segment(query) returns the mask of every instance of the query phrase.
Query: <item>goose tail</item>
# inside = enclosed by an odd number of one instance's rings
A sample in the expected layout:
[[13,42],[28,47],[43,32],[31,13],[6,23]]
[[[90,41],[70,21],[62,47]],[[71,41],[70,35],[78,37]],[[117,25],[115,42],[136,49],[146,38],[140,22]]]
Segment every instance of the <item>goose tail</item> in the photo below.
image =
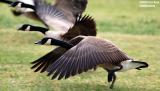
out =
[[135,69],[141,70],[141,68],[146,68],[150,65],[146,62],[138,61],[132,61],[132,63],[137,65],[137,67]]
[[146,62],[140,61],[129,60],[125,60],[127,61],[123,61],[121,64],[123,68],[119,71],[126,71],[131,69],[135,69],[140,70],[143,68],[146,68],[150,65]]

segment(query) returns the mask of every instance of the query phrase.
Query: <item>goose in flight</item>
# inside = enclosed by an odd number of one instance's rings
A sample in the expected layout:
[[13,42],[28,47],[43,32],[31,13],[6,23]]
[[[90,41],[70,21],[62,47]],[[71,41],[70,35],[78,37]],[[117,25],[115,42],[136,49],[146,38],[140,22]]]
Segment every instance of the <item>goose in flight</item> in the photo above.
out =
[[[49,11],[52,12],[52,15],[56,16],[51,18],[57,19],[55,18],[59,15],[55,15],[58,14],[65,16],[66,21],[68,21],[74,23],[76,19],[77,16],[82,14],[85,10],[88,2],[87,0],[56,0],[54,4],[55,5],[52,5],[45,2],[47,1],[41,0],[16,0],[15,2],[8,0],[1,0],[0,2],[5,3],[10,5],[10,6],[15,8],[15,10],[13,10],[13,14],[18,16],[23,14],[24,15],[35,20],[36,20],[40,21],[44,23],[43,18],[42,20],[42,16],[46,18],[47,17],[49,17],[49,14],[48,16],[45,14],[44,13],[50,14]],[[35,3],[37,5],[38,3],[38,6],[35,7]],[[53,15],[53,11],[57,12],[55,13]],[[38,15],[41,13],[43,15]],[[62,12],[60,13],[56,13],[58,12]],[[40,11],[38,10],[43,10],[41,11]],[[57,21],[59,19],[58,17]],[[42,6],[43,8],[40,7]],[[42,11],[44,10],[46,11]],[[38,12],[35,12],[36,11]]]
[[[21,7],[22,3],[24,3],[26,6],[30,7],[34,7],[34,3],[33,0],[18,0],[14,1],[10,0],[1,0],[0,2],[3,3],[10,5],[11,7],[15,7],[16,8],[11,10],[13,14],[13,15],[17,16],[24,15],[27,17],[34,19],[38,20],[36,19],[38,19],[37,14],[36,16],[33,10],[34,9],[29,8]],[[17,3],[19,2],[23,2],[21,3]]]
[[32,25],[28,24],[25,24],[21,26],[18,30],[25,31],[34,31],[41,32],[44,36],[44,38],[43,38],[37,42],[35,43],[38,44],[46,44],[46,42],[50,44],[49,40],[44,39],[47,37],[53,38],[58,40],[67,41],[68,41],[73,38],[80,35],[89,36],[96,36],[97,32],[96,33],[97,28],[96,30],[96,25],[95,21],[91,16],[87,15],[83,16],[78,16],[73,27],[68,29],[69,30],[64,31],[60,30],[62,31],[58,30],[60,31],[51,31],[50,29],[42,27]]
[[[51,39],[47,39],[49,38],[56,39],[54,40],[59,40],[59,42],[56,43],[61,43],[60,41],[66,41],[68,42],[75,37],[80,35],[89,36],[96,36],[97,32],[96,25],[94,19],[92,19],[92,18],[88,16],[83,16],[85,17],[78,18],[78,19],[73,27],[69,29],[66,33],[58,37],[61,37],[60,39],[57,37],[51,36],[50,37],[46,35],[48,31],[47,29],[45,30],[44,28],[36,26],[28,25],[23,25],[20,29],[25,31],[29,30],[30,31],[38,31],[44,34],[46,36],[40,40],[35,44],[42,44],[40,45],[46,44],[49,40],[49,42],[52,46],[53,43]],[[54,51],[53,51],[46,56],[50,55],[52,59],[53,60],[49,59],[45,59],[45,57],[43,57],[37,60],[32,63],[33,64],[32,68],[36,69],[35,72],[41,71],[40,72],[42,73],[47,70],[45,69],[49,67],[48,66],[54,62],[54,60],[57,60],[61,55],[67,51],[67,49],[62,47],[57,47],[59,48],[54,49]]]

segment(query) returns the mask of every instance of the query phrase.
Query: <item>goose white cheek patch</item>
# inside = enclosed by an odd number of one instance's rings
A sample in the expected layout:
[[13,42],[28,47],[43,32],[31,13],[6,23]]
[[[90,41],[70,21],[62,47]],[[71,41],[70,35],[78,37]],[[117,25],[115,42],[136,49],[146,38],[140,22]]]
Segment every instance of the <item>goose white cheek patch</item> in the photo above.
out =
[[23,6],[22,5],[22,3],[20,3],[16,6],[19,7]]
[[26,31],[30,31],[31,26],[29,26],[24,30]]
[[51,42],[51,38],[50,40],[49,38],[45,44],[49,44],[50,46]]
[[22,8],[22,3],[18,3],[15,8],[17,9],[15,10],[20,10],[21,6]]

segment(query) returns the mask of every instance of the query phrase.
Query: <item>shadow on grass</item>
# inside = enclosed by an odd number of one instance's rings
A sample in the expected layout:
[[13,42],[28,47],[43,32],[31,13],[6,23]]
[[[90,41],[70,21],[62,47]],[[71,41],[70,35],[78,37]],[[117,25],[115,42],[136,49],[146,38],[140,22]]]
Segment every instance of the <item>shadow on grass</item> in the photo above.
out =
[[72,82],[70,83],[60,83],[59,87],[58,85],[58,90],[56,86],[55,89],[53,85],[52,88],[53,86],[53,91],[152,91],[152,89],[148,88],[134,87],[128,87],[124,85],[122,85],[122,84],[118,86],[118,85],[117,83],[113,89],[109,89],[109,85],[108,83],[106,84],[98,84],[90,82],[91,83],[80,83]]

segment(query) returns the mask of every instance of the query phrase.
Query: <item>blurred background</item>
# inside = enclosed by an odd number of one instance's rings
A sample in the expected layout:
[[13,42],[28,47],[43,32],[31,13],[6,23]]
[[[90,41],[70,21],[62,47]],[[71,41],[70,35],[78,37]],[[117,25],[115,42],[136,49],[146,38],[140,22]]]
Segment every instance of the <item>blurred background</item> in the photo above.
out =
[[[149,63],[150,67],[141,71],[133,70],[126,72],[122,73],[118,73],[118,78],[113,91],[150,91],[154,90],[156,91],[160,91],[160,71],[159,73],[160,67],[159,68],[160,60],[160,0],[148,0],[151,1],[159,1],[159,3],[154,3],[155,6],[149,7],[142,6],[142,0],[88,0],[88,5],[85,13],[83,14],[88,14],[94,17],[95,21],[96,20],[98,32],[98,37],[108,39],[112,41],[129,55],[134,58],[138,60],[143,60]],[[43,26],[41,23],[33,21],[27,18],[23,17],[16,17],[12,15],[10,11],[12,9],[6,5],[0,3],[0,91],[65,91],[108,91],[109,86],[107,82],[107,75],[103,69],[99,69],[95,72],[91,71],[82,74],[65,80],[59,81],[55,80],[53,81],[46,77],[46,74],[35,73],[30,69],[31,65],[30,63],[52,50],[56,46],[43,46],[35,45],[34,42],[42,38],[42,34],[35,32],[26,32],[16,31],[17,27],[23,24],[30,24]]]

